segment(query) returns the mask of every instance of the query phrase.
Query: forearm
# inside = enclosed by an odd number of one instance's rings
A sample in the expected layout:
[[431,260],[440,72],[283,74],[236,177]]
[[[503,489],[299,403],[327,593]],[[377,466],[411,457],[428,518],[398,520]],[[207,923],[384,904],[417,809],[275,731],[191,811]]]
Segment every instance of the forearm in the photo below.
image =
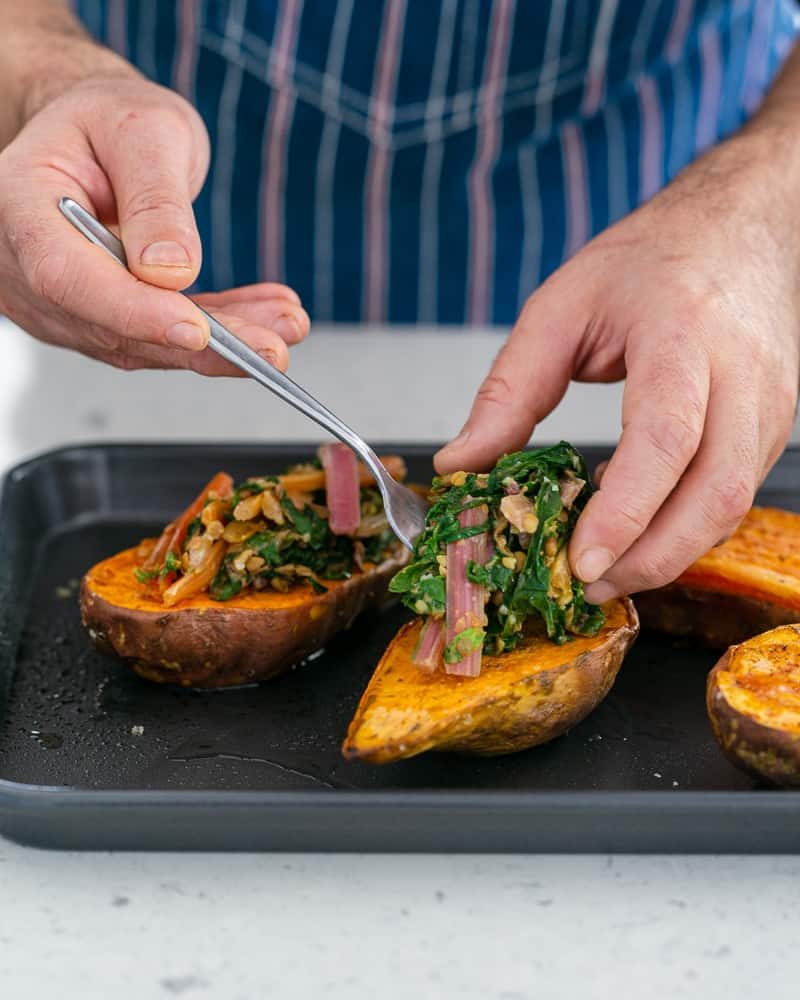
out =
[[760,108],[746,128],[780,127],[797,135],[800,131],[800,115],[797,110],[800,106],[800,44],[796,44],[793,50],[789,55],[767,94]]
[[764,223],[765,242],[761,252],[766,252],[770,237],[777,254],[793,262],[795,297],[800,287],[800,232],[795,221],[800,211],[800,44],[796,44],[758,110],[739,133],[740,142],[733,145],[741,148],[743,164],[750,160],[750,166],[742,168],[752,180],[742,190],[740,197],[752,204],[754,217],[758,216]]
[[785,217],[789,214],[796,219],[795,207],[800,211],[800,43],[790,54],[758,110],[738,134],[749,145],[749,150],[763,167],[765,185],[773,185],[772,190],[781,196],[776,201],[783,201],[778,207]]
[[4,25],[4,43],[0,52],[0,91],[4,98],[0,105],[0,150],[10,142],[29,119],[42,107],[74,83],[93,75],[133,71],[124,60],[91,39],[73,14],[67,0],[5,0],[2,6]]
[[[653,199],[652,205],[668,219],[685,204],[691,205],[703,225],[714,224],[739,249],[763,260],[780,258],[790,262],[794,277],[793,296],[800,290],[800,232],[795,221],[800,213],[800,48],[799,44],[790,55],[759,108],[743,127],[688,166]],[[685,240],[693,239],[688,226]]]

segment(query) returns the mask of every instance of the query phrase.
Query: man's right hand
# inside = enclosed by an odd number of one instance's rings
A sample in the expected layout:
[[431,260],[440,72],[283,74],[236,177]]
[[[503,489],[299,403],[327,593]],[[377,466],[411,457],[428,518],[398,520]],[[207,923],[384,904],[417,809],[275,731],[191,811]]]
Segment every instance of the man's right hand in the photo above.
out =
[[[121,368],[189,368],[204,374],[238,374],[237,370],[207,349],[208,323],[191,300],[173,291],[191,286],[201,266],[201,246],[191,206],[209,168],[209,143],[204,124],[193,108],[177,94],[150,82],[120,61],[119,67],[75,82],[36,112],[0,154],[0,310],[38,339],[76,350]],[[195,299],[274,365],[284,369],[288,362],[287,346],[305,338],[310,322],[295,292],[283,285],[259,284]],[[70,196],[108,224],[118,228],[133,273],[129,273],[70,226],[57,209],[60,197]]]

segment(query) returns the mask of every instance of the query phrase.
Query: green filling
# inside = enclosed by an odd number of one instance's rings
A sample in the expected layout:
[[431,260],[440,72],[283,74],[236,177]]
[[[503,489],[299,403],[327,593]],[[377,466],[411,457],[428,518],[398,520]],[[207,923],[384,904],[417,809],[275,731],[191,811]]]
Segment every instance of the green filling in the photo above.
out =
[[[257,584],[258,588],[272,587],[275,579],[279,589],[300,582],[310,584],[317,594],[328,590],[323,581],[348,579],[358,568],[357,554],[362,545],[361,560],[367,563],[379,563],[388,557],[398,541],[389,528],[360,541],[331,533],[325,513],[325,491],[318,491],[311,496],[308,504],[299,508],[286,494],[278,499],[285,521],[279,525],[267,521],[267,528],[249,537],[234,551],[227,554],[209,589],[209,596],[216,601],[228,601],[245,589]],[[153,570],[138,568],[134,571],[138,582],[145,584],[182,570],[181,556],[169,552],[163,565]],[[230,506],[231,513],[245,495],[261,494],[269,484],[277,482],[277,478],[268,476],[244,481],[235,488]],[[384,507],[377,487],[363,487],[360,492],[362,519],[380,513]],[[246,548],[265,561],[264,565],[255,573],[237,569],[234,563],[240,550]],[[205,531],[200,517],[189,523],[183,552],[192,539]],[[316,460],[287,471],[321,467]],[[224,522],[230,523],[233,517],[230,513]]]
[[149,570],[138,568],[133,571],[139,583],[146,584],[158,579],[163,579],[170,573],[179,571],[182,567],[181,558],[172,552],[168,552],[165,561],[160,568]]
[[167,554],[159,575],[163,578],[170,573],[179,571],[182,567],[181,558],[173,552],[169,551]]
[[[279,499],[286,523],[253,535],[242,544],[266,563],[257,573],[238,571],[234,565],[237,553],[228,553],[209,589],[209,597],[219,601],[229,600],[259,579],[268,587],[275,579],[280,585],[309,582],[317,594],[328,591],[323,581],[348,579],[357,570],[354,538],[333,535],[323,513],[324,493],[318,493],[312,499],[312,503],[300,508],[286,495]],[[380,562],[397,541],[389,529],[363,541],[365,562]],[[361,490],[362,517],[382,508],[377,488],[366,487]],[[259,484],[250,481],[237,488],[237,494]],[[297,567],[299,572],[292,571],[287,567]]]
[[457,634],[444,648],[443,655],[445,663],[452,664],[459,662],[470,653],[482,647],[486,636],[483,629],[476,627],[470,627]]
[[190,539],[203,532],[203,525],[200,517],[195,517],[189,524],[187,530],[187,539]]
[[[555,446],[505,455],[488,475],[467,474],[464,483],[456,487],[436,478],[433,483],[434,502],[428,513],[425,529],[416,541],[411,563],[394,577],[389,590],[402,595],[403,603],[417,614],[444,615],[446,608],[446,582],[439,565],[449,543],[490,531],[495,541],[494,554],[485,565],[468,563],[467,579],[487,588],[487,629],[469,629],[454,638],[445,651],[445,660],[452,663],[465,654],[464,641],[473,642],[491,654],[513,649],[522,637],[526,623],[534,616],[543,620],[549,638],[562,644],[570,634],[595,635],[605,621],[602,610],[585,602],[582,583],[571,575],[567,588],[553,587],[553,570],[559,553],[562,559],[576,522],[592,493],[584,460],[575,448],[564,442]],[[504,497],[517,491],[531,502],[538,521],[535,531],[526,536],[503,519],[499,508]],[[465,509],[486,504],[490,513],[487,522],[471,528],[461,527],[458,517]],[[562,503],[560,481],[570,474],[586,482],[568,510]]]

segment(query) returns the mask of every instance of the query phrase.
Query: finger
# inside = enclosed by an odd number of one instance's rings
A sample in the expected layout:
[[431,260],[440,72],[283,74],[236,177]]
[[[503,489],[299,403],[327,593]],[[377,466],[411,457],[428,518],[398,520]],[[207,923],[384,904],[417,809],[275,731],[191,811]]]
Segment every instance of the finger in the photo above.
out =
[[759,438],[757,402],[741,383],[735,384],[728,381],[714,387],[710,399],[702,444],[680,484],[652,520],[648,529],[598,582],[586,588],[587,599],[601,602],[622,593],[633,593],[671,583],[694,561],[734,531],[751,506],[764,466]]
[[595,469],[593,478],[596,487],[600,486],[604,475],[610,461],[606,460],[599,463]]
[[[43,309],[109,330],[118,337],[187,350],[202,350],[208,342],[208,322],[188,297],[141,282],[73,229],[57,210],[59,196],[67,194],[91,208],[86,194],[77,187],[64,191],[67,185],[60,181],[57,190],[41,190],[35,204],[27,213],[9,212],[12,224],[19,219],[20,225],[13,248],[25,287],[25,294]],[[36,215],[36,226],[27,226],[25,215]]]
[[[131,342],[117,347],[111,363],[130,370],[139,367],[180,368],[190,370],[205,376],[246,377],[241,369],[220,357],[209,347],[199,352],[177,352],[155,345]],[[286,371],[289,362],[288,349],[282,338],[272,331],[233,315],[214,310],[213,315],[233,333],[245,342],[267,362],[282,371]]]
[[112,118],[96,125],[90,134],[98,159],[106,171],[115,194],[119,227],[131,271],[144,281],[169,289],[185,289],[196,279],[201,263],[201,246],[192,208],[198,174],[204,175],[206,162],[204,141],[192,119],[170,104],[161,109],[144,112],[128,111],[120,118]]
[[[274,331],[259,324],[253,323],[244,318],[220,311],[214,310],[212,314],[233,333],[247,344],[267,362],[282,371],[286,371],[289,364],[289,352],[285,341]],[[199,363],[200,357],[192,358],[193,363]],[[240,370],[233,366],[237,375],[241,374]]]
[[[210,347],[203,351],[194,353],[170,351],[156,345],[129,343],[117,351],[126,355],[121,365],[119,359],[115,362],[118,366],[127,368],[142,367],[184,368],[203,375],[214,376],[243,377],[244,373],[237,367],[219,356]],[[284,372],[288,368],[289,358],[287,344],[275,332],[231,314],[216,311],[212,314],[233,333],[245,342],[271,365]]]
[[707,360],[693,341],[687,341],[682,350],[671,349],[665,336],[665,347],[653,353],[646,343],[640,348],[632,341],[627,361],[628,371],[623,403],[623,429],[619,444],[602,477],[602,486],[590,499],[577,524],[570,546],[570,560],[577,576],[588,584],[603,577],[611,567],[642,534],[677,483],[697,451],[702,437],[709,391],[709,368]]
[[[207,376],[245,377],[245,373],[209,349],[197,352],[178,351],[158,345],[120,338],[112,332],[96,325],[71,321],[67,323],[55,316],[24,305],[14,316],[15,322],[41,341],[77,351],[89,357],[125,371],[148,369],[185,369]],[[248,324],[237,317],[221,314],[220,319],[241,338],[249,343],[264,359],[282,370],[286,370],[288,358],[285,343],[271,332]]]
[[272,299],[285,299],[299,306],[302,305],[300,297],[295,290],[286,285],[272,282],[260,282],[216,292],[206,292],[196,298],[202,298],[208,307],[235,310],[231,309],[231,305],[237,305],[242,302],[260,302]]
[[[179,351],[170,347],[122,337],[100,324],[87,322],[66,315],[60,310],[44,308],[24,294],[24,289],[15,283],[14,308],[8,311],[14,322],[40,340],[77,351],[125,370],[142,368],[189,369],[205,375],[224,376],[244,376],[241,371],[209,349],[197,352]],[[288,351],[284,340],[273,331],[235,315],[213,309],[212,314],[271,364],[285,371],[288,365]]]
[[527,303],[508,340],[498,355],[490,372],[478,391],[468,419],[459,435],[435,455],[434,464],[440,474],[461,469],[479,471],[490,467],[501,454],[523,447],[529,439],[535,425],[549,413],[563,397],[572,375],[575,356],[584,326],[579,305],[573,302],[567,311],[563,307],[561,294],[556,298],[544,285]]
[[208,311],[223,310],[230,315],[234,315],[253,324],[267,328],[275,332],[288,344],[292,345],[300,342],[307,336],[310,329],[310,320],[305,310],[294,302],[289,300],[272,298],[258,301],[232,300],[222,302],[220,297],[216,297],[209,303],[211,297],[201,294],[191,298]]
[[16,260],[18,271],[11,279],[19,288],[19,295],[30,300],[32,308],[107,329],[120,338],[141,340],[184,349],[203,349],[208,339],[208,323],[190,299],[141,282],[73,229],[57,210],[60,196],[71,197],[91,210],[95,207],[78,183],[50,170],[33,169],[23,186],[8,190],[3,205],[2,231],[8,255]]
[[768,379],[767,399],[769,404],[763,408],[760,429],[761,438],[767,443],[762,482],[783,453],[790,438],[796,421],[799,389],[796,364],[792,365],[784,356],[776,355],[780,360],[780,372]]

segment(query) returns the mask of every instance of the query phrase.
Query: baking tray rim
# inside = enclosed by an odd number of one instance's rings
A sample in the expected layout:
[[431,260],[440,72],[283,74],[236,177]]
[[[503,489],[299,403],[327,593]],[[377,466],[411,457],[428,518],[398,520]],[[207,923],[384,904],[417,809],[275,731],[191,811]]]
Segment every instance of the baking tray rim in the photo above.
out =
[[[176,450],[202,452],[212,449],[246,452],[263,448],[266,453],[278,448],[284,452],[299,451],[314,451],[320,446],[320,439],[313,438],[292,440],[281,442],[271,441],[215,439],[200,440],[194,439],[152,439],[114,438],[69,442],[35,451],[30,455],[0,470],[0,484],[13,483],[39,465],[46,464],[54,459],[88,452],[93,453],[119,449],[143,452],[148,450],[159,451]],[[371,439],[371,446],[377,451],[389,448],[415,455],[431,457],[445,442],[440,439],[409,442],[390,439]],[[581,440],[580,449],[613,449],[613,442]],[[546,447],[554,443],[556,439],[536,443],[536,447]]]
[[[315,452],[320,442],[314,439],[305,439],[283,443],[240,440],[215,439],[203,441],[180,439],[141,440],[122,438],[118,439],[69,442],[39,451],[0,470],[0,507],[8,502],[8,492],[39,467],[58,459],[79,458],[83,453],[98,454],[118,450],[134,451],[144,454],[150,451],[162,453],[172,451],[201,453],[210,449],[245,453],[262,448],[267,452],[277,448],[286,451]],[[443,441],[415,442],[399,442],[395,440],[372,440],[372,448],[378,452],[404,453],[421,457],[430,457],[443,445]],[[141,520],[159,513],[155,511],[121,511],[118,516],[133,516]],[[581,445],[586,448],[611,448],[612,444],[587,442]],[[70,519],[58,528],[71,526],[74,520]]]
[[695,809],[706,805],[713,812],[735,806],[741,817],[743,806],[749,806],[752,812],[781,814],[800,807],[800,789],[763,788],[752,790],[678,790],[668,789],[603,791],[599,790],[512,791],[485,789],[469,792],[447,788],[445,802],[442,789],[427,789],[414,791],[339,789],[308,792],[293,790],[134,789],[130,790],[94,789],[28,784],[0,778],[0,816],[4,809],[15,805],[40,806],[59,804],[163,806],[186,805],[281,806],[291,803],[301,807],[314,807],[346,798],[349,805],[365,809],[382,809],[388,806],[429,807],[441,801],[443,807],[471,809],[490,803],[493,809],[513,810],[522,806],[585,808],[601,800],[611,809],[635,805],[642,808],[663,807],[666,795],[674,804]]

